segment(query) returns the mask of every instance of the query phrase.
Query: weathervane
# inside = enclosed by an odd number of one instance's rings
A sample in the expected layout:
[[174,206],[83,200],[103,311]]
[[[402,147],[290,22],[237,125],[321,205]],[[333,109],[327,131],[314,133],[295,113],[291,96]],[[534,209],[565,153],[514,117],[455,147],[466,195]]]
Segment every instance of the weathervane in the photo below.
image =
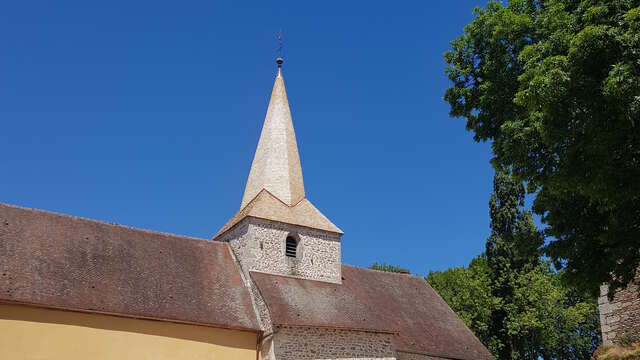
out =
[[277,63],[279,68],[281,68],[283,61],[282,55],[283,41],[282,31],[281,29],[278,35],[278,46],[277,50],[278,54]]

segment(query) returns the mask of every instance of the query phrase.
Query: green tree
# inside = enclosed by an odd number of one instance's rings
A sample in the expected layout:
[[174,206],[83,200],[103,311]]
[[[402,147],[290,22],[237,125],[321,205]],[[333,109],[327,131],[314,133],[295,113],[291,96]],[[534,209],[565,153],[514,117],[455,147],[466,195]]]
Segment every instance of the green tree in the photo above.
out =
[[473,260],[468,268],[458,268],[441,272],[430,272],[427,280],[498,359],[588,359],[600,341],[597,307],[595,297],[576,292],[562,283],[564,272],[555,272],[548,261],[541,261],[539,248],[544,239],[537,229],[529,212],[524,210],[524,186],[506,171],[498,171],[494,179],[494,191],[490,200],[491,233],[486,243],[486,253]]
[[595,298],[577,293],[561,283],[562,273],[556,273],[549,262],[540,262],[538,266],[529,271],[522,272],[514,279],[514,293],[510,304],[502,304],[507,310],[507,318],[505,324],[507,333],[515,345],[509,358],[516,359],[589,359],[601,341],[597,304]]
[[430,271],[427,277],[427,281],[438,293],[483,343],[492,351],[496,348],[495,339],[489,331],[490,318],[493,310],[496,306],[494,298],[491,292],[490,270],[484,254],[473,259],[467,268],[459,267],[442,271]]
[[489,204],[491,223],[490,222],[491,233],[486,243],[486,253],[487,263],[490,270],[491,290],[494,297],[499,300],[498,305],[493,309],[489,325],[489,332],[499,339],[495,350],[500,359],[536,358],[527,356],[530,352],[537,355],[538,334],[527,326],[519,326],[517,331],[512,330],[511,317],[515,309],[513,308],[518,287],[527,284],[518,284],[522,276],[535,269],[540,263],[540,253],[538,249],[544,242],[542,235],[535,226],[531,214],[527,211],[523,211],[525,191],[523,185],[504,171],[498,171],[494,177],[494,191],[490,198]]
[[632,280],[640,259],[640,0],[510,0],[506,6],[491,0],[487,7],[475,9],[476,18],[464,28],[464,34],[451,42],[452,49],[445,54],[448,76],[453,83],[444,96],[451,106],[451,116],[466,118],[467,130],[474,132],[475,141],[492,141],[493,161],[495,169],[509,168],[515,176],[526,183],[528,192],[535,194],[533,210],[542,217],[548,242],[541,246],[557,267],[567,268],[562,277],[573,285],[595,293],[602,282],[610,283],[611,292]]
[[[494,297],[491,293],[492,288],[486,258],[484,254],[472,260],[467,268],[460,267],[443,271],[431,271],[426,279],[432,286],[489,350],[499,359],[588,359],[600,342],[598,314],[596,301],[589,296],[579,296],[561,282],[562,273],[555,273],[548,262],[540,264],[530,271],[514,277],[514,295],[509,302],[505,298]],[[506,331],[494,333],[491,324],[493,312],[503,309],[507,309],[504,324]],[[521,347],[513,346],[509,354],[504,354],[504,342],[522,338]]]

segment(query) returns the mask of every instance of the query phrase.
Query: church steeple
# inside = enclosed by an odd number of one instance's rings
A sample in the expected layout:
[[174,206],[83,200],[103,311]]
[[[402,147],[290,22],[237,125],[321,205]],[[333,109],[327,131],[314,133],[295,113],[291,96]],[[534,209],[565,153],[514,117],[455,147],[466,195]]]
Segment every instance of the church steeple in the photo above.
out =
[[340,252],[342,231],[325,216],[306,198],[296,138],[282,73],[282,58],[277,58],[278,69],[262,130],[251,167],[240,209],[214,236],[215,240],[229,242],[247,278],[251,279],[250,271],[263,272],[341,284],[341,259]]
[[275,80],[262,130],[252,164],[239,211],[222,228],[213,238],[218,238],[245,218],[250,217],[263,219],[330,232],[336,234],[342,234],[341,230],[326,217],[306,198],[299,154],[290,110],[282,73],[282,58],[277,58],[278,72]]
[[293,123],[281,68],[283,62],[282,58],[277,58],[278,72],[275,80],[261,134],[252,164],[241,205],[241,209],[254,199],[263,189],[269,192],[288,206],[293,206],[305,198],[305,193],[301,166]]

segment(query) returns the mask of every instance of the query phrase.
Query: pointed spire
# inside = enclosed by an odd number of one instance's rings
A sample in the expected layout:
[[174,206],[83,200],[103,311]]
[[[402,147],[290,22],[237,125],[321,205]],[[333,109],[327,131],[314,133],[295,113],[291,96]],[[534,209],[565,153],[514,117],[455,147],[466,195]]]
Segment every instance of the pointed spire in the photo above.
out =
[[278,70],[260,137],[251,167],[240,209],[220,230],[213,238],[217,240],[245,218],[250,217],[262,219],[327,231],[342,235],[342,231],[325,216],[306,198],[297,144],[283,78],[281,70],[283,61],[281,57],[277,58]]
[[259,141],[254,157],[246,186],[241,206],[241,210],[258,195],[261,190],[265,189],[288,206],[293,206],[305,198],[305,194],[300,159],[288,101],[281,69],[283,62],[282,58],[277,58],[278,74],[275,81]]

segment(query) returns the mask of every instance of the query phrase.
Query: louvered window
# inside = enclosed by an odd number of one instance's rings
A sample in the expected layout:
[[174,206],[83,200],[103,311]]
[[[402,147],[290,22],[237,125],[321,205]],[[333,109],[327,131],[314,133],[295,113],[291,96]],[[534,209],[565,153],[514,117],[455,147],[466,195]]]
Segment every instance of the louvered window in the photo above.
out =
[[287,236],[286,241],[286,256],[289,257],[294,257],[294,259],[297,255],[297,248],[298,242],[296,238],[292,236]]

